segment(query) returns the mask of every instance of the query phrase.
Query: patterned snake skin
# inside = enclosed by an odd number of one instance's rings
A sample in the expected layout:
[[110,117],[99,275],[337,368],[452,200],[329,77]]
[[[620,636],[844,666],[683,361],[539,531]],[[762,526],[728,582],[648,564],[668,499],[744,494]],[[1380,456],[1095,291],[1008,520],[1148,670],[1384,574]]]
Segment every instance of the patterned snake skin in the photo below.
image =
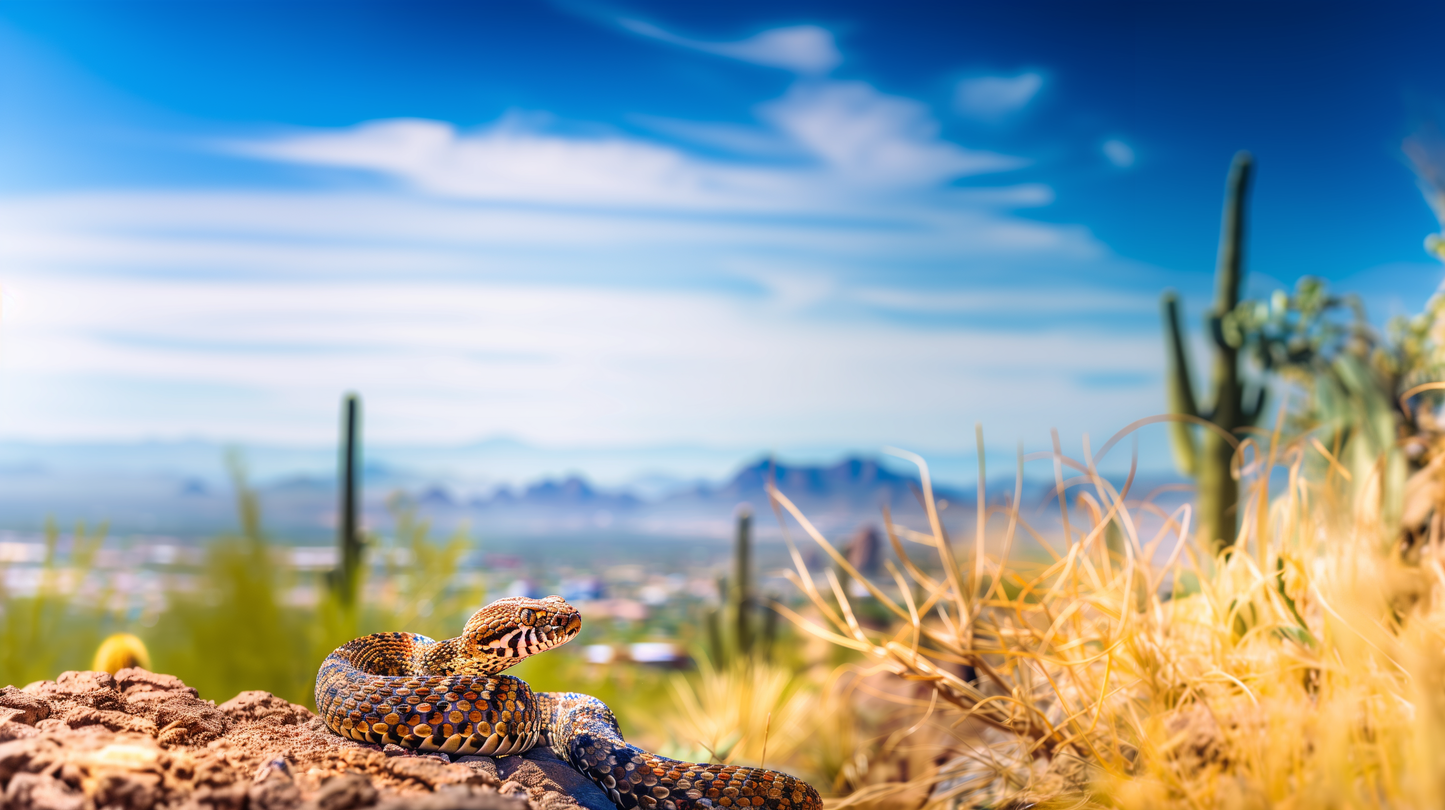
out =
[[823,806],[817,792],[807,783],[776,771],[684,762],[661,757],[625,743],[612,712],[598,699],[577,693],[534,693],[523,680],[498,673],[528,657],[568,642],[581,630],[581,615],[559,596],[542,599],[509,598],[496,601],[472,615],[460,637],[441,641],[410,633],[379,633],[356,639],[333,651],[322,664],[315,688],[316,705],[329,728],[344,737],[375,744],[391,743],[422,751],[499,756],[526,752],[537,744],[549,745],[556,754],[583,773],[622,808],[765,808],[769,810],[818,810]]

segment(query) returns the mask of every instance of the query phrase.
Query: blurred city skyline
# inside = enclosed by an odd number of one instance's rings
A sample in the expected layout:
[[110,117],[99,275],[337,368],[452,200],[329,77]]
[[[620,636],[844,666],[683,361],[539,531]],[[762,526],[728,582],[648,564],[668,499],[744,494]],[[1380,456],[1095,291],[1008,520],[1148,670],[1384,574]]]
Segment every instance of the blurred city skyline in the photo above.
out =
[[[396,445],[457,445],[508,436],[528,446],[623,454],[646,447],[687,475],[770,450],[820,456],[892,445],[945,456],[965,454],[981,421],[994,450],[1045,449],[1056,426],[1070,449],[1164,409],[1157,295],[1167,286],[1183,291],[1194,327],[1209,298],[1224,174],[1234,149],[1251,149],[1258,162],[1247,263],[1253,295],[1313,273],[1364,296],[1374,321],[1420,309],[1441,278],[1420,242],[1437,228],[1398,146],[1438,111],[1445,84],[1431,51],[1445,11],[1420,5],[1024,3],[985,8],[851,4],[6,3],[0,4],[0,393],[0,439],[45,442],[183,440],[317,446],[333,441],[341,392],[365,395],[368,441]],[[1144,445],[1146,467],[1169,467],[1162,434]]]

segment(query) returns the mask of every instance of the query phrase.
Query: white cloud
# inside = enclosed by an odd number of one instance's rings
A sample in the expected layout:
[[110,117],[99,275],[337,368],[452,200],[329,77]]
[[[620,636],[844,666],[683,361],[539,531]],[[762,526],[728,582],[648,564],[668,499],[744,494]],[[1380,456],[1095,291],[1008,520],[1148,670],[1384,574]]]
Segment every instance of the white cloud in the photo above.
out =
[[[341,282],[333,283],[153,281],[12,274],[5,287],[6,319],[0,326],[0,367],[11,393],[48,379],[52,400],[23,396],[0,399],[0,423],[11,436],[222,435],[252,440],[297,441],[331,436],[337,393],[356,388],[368,398],[368,435],[379,441],[456,441],[505,431],[535,441],[584,444],[689,441],[753,444],[848,441],[938,446],[975,418],[1007,434],[1055,425],[1075,431],[1103,417],[1110,427],[1138,413],[1126,393],[1090,390],[1068,382],[1083,375],[1125,372],[1158,365],[1157,345],[1125,336],[1083,332],[1001,332],[964,327],[921,330],[884,322],[811,320],[775,307],[709,293],[482,283]],[[116,378],[128,381],[124,390],[96,398],[91,387]],[[204,395],[206,409],[174,405]],[[1061,414],[1054,404],[1066,393],[1070,408]]]
[[618,23],[628,30],[641,35],[686,48],[760,65],[780,68],[806,75],[825,75],[843,61],[831,32],[818,26],[806,25],[769,29],[743,40],[728,42],[709,42],[682,37],[647,22],[623,18]]
[[576,137],[543,132],[521,116],[508,116],[493,125],[465,135],[447,122],[416,119],[377,120],[346,128],[223,144],[223,149],[257,158],[370,171],[398,178],[432,194],[469,199],[597,207],[774,212],[856,209],[859,200],[888,189],[932,190],[960,177],[1010,170],[1028,164],[1021,158],[967,148],[939,138],[939,125],[921,102],[881,93],[865,82],[799,82],[782,98],[759,107],[760,118],[809,160],[785,165],[710,162],[667,145],[628,136]]
[[1043,78],[1039,73],[1028,72],[1013,76],[987,76],[962,80],[957,85],[954,99],[955,109],[962,114],[991,122],[997,122],[1022,109],[1036,96],[1043,86]]
[[1121,168],[1131,167],[1136,161],[1135,151],[1126,143],[1117,139],[1111,139],[1104,142],[1101,147],[1106,158],[1115,166]]
[[762,127],[730,123],[702,122],[634,114],[629,120],[651,131],[692,144],[711,148],[741,156],[770,158],[799,159],[807,156],[800,146],[782,134]]
[[722,257],[786,255],[814,267],[871,266],[882,268],[901,262],[948,260],[957,266],[972,260],[1038,269],[1106,259],[1108,252],[1085,228],[1014,217],[1007,208],[1048,201],[1048,189],[1028,185],[959,194],[934,203],[889,201],[836,220],[827,218],[780,222],[769,218],[679,217],[673,214],[543,209],[376,195],[218,192],[108,192],[0,200],[0,266],[84,271],[299,277],[441,276],[516,273],[627,280],[629,271],[685,266],[688,276],[706,276]]
[[957,177],[1015,169],[1028,164],[1024,159],[965,148],[939,138],[939,126],[924,105],[911,99],[885,95],[861,81],[795,85],[784,98],[764,107],[761,113],[779,128],[844,175],[872,185],[890,185],[902,187],[931,186]]
[[1145,313],[1152,315],[1158,307],[1157,296],[1085,288],[1042,291],[1014,289],[977,290],[964,292],[921,291],[866,286],[852,292],[850,296],[859,302],[885,309],[922,313],[1012,313],[1024,315],[1056,315],[1086,312],[1096,315],[1110,314]]

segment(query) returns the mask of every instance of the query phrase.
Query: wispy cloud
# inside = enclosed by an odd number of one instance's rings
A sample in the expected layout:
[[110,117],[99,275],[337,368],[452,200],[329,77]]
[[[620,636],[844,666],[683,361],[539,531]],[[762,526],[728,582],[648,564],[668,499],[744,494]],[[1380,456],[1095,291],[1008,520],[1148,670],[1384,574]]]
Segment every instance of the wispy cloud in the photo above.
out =
[[985,151],[971,150],[939,138],[939,126],[925,106],[914,100],[885,95],[861,81],[795,85],[784,98],[762,108],[765,117],[836,170],[842,177],[871,186],[917,187],[935,185],[958,177],[1016,169],[1029,163],[1023,159]]
[[841,64],[843,58],[830,31],[819,26],[805,25],[768,29],[745,39],[733,41],[705,41],[680,36],[651,23],[623,17],[617,21],[624,28],[634,33],[657,40],[698,51],[760,65],[785,69],[804,75],[825,75]]
[[[449,441],[507,431],[535,441],[593,444],[697,440],[728,444],[835,442],[841,434],[859,443],[902,441],[933,445],[956,430],[961,412],[1007,431],[1028,423],[1077,429],[1123,405],[1134,392],[1097,391],[1068,382],[1076,376],[1126,373],[1157,362],[1153,345],[1106,333],[1002,332],[964,327],[941,331],[880,322],[816,320],[738,299],[708,293],[526,284],[373,282],[344,283],[149,281],[21,275],[8,281],[4,349],[0,364],[11,386],[46,378],[57,398],[42,405],[8,398],[0,406],[4,425],[23,425],[30,437],[208,433],[221,417],[232,435],[286,442],[330,435],[336,392],[355,387],[367,395],[369,433],[383,441]],[[155,393],[218,401],[206,410],[147,409],[141,404]],[[119,377],[129,384],[98,399],[94,390]],[[1053,403],[1065,394],[1072,406],[1062,417]],[[910,396],[926,380],[929,396]]]
[[1158,307],[1157,296],[1152,294],[1116,292],[1078,286],[1071,289],[1056,289],[1045,291],[1013,289],[981,289],[962,292],[946,292],[874,287],[860,288],[850,294],[857,300],[882,308],[915,313],[1032,313],[1036,315],[1058,315],[1086,311],[1097,315],[1127,313],[1152,313]]
[[1031,71],[1014,76],[988,76],[964,79],[956,86],[954,99],[955,109],[961,114],[991,122],[997,122],[1021,110],[1030,103],[1043,87],[1043,76]]
[[1106,140],[1100,147],[1105,157],[1115,166],[1119,168],[1129,168],[1136,162],[1136,155],[1134,149],[1126,143],[1117,139]]
[[967,148],[939,137],[939,125],[920,102],[882,93],[864,82],[799,82],[783,97],[758,108],[768,136],[791,144],[802,159],[786,165],[709,161],[667,144],[622,134],[589,137],[550,133],[525,116],[511,115],[475,132],[463,133],[447,122],[416,119],[378,120],[339,130],[306,132],[221,145],[234,153],[272,160],[369,171],[392,176],[430,193],[459,198],[572,206],[767,211],[855,208],[860,199],[888,189],[932,189],[962,177],[1010,170],[1028,164],[1023,158]]

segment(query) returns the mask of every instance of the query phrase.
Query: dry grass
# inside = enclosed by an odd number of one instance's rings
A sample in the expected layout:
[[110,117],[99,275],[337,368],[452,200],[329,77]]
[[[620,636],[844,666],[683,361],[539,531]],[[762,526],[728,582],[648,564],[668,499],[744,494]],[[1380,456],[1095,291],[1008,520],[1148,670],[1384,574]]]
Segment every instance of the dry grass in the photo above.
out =
[[[871,630],[831,569],[817,578],[794,548],[795,580],[812,605],[801,613],[777,604],[802,630],[855,653],[861,662],[838,672],[822,696],[851,695],[852,705],[814,714],[816,748],[844,738],[828,725],[857,720],[861,693],[897,707],[892,726],[853,724],[853,752],[834,757],[835,807],[1445,807],[1445,550],[1438,538],[1404,558],[1381,519],[1383,497],[1375,479],[1350,480],[1310,436],[1287,438],[1275,433],[1243,441],[1237,458],[1247,500],[1235,549],[1214,559],[1190,539],[1188,505],[1166,514],[1148,498],[1131,497],[1132,476],[1118,489],[1098,474],[1086,444],[1082,460],[1053,453],[1062,528],[1043,567],[1010,563],[1020,535],[1034,532],[1018,506],[1021,482],[1011,498],[980,512],[973,544],[957,544],[943,532],[923,461],[917,457],[930,524],[923,532],[890,532],[899,567],[889,566],[889,581],[870,582],[776,489],[772,495],[842,572],[862,583],[894,621]],[[909,757],[924,767],[896,768],[892,779],[869,778],[883,763]],[[1002,542],[985,547],[988,523],[1005,523]],[[905,541],[926,551],[910,556]]]
[[667,733],[675,740],[687,740],[694,748],[672,745],[673,755],[683,759],[756,764],[792,762],[801,749],[811,746],[819,705],[817,689],[789,669],[758,659],[738,658],[725,667],[716,668],[705,658],[699,658],[699,671],[690,677],[677,672],[670,680],[674,701],[680,711],[669,717]]

